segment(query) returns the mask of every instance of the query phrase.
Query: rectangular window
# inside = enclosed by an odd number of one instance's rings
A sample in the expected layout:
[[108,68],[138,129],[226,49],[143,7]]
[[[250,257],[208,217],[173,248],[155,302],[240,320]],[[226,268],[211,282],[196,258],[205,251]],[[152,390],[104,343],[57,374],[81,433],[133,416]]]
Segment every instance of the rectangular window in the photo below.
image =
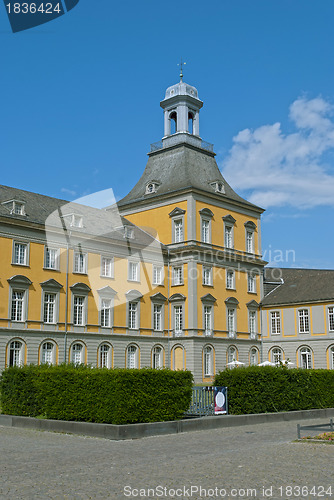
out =
[[11,320],[14,321],[23,321],[24,319],[23,315],[24,311],[24,296],[25,292],[21,291],[13,290],[12,292],[11,313]]
[[281,325],[280,312],[276,311],[272,312],[271,313],[271,334],[281,334]]
[[74,272],[77,273],[86,274],[87,272],[87,255],[79,252],[75,252],[74,255]]
[[203,218],[202,222],[202,226],[201,230],[202,234],[202,242],[206,243],[210,243],[210,221],[208,220],[204,220]]
[[257,333],[256,330],[256,311],[249,311],[249,332],[251,335],[255,335]]
[[227,271],[226,274],[226,288],[229,289],[235,289],[235,282],[234,275],[234,271]]
[[56,294],[50,293],[45,293],[44,296],[44,323],[55,323],[56,300]]
[[206,306],[208,305],[204,306],[204,325],[205,335],[211,335],[212,333],[212,306]]
[[176,335],[182,334],[183,328],[183,323],[182,306],[178,305],[180,306],[174,306],[174,330]]
[[131,281],[139,281],[139,271],[138,273],[139,268],[139,264],[134,262],[129,262],[129,266],[128,270],[129,274],[128,280]]
[[13,204],[13,208],[11,212],[12,213],[16,215],[25,215],[24,210],[24,204],[19,202],[14,201]]
[[128,239],[133,239],[134,237],[134,228],[129,226],[124,226],[124,237]]
[[153,268],[153,284],[158,285],[164,284],[163,283],[163,267],[154,265]]
[[248,292],[251,293],[256,293],[256,279],[254,275],[248,274]]
[[133,369],[137,368],[137,350],[136,346],[130,346],[128,347],[127,356],[127,366],[129,369]]
[[298,311],[299,319],[299,333],[309,333],[309,311],[306,309],[302,309]]
[[182,219],[178,219],[174,221],[174,241],[175,243],[182,242],[183,240],[183,223]]
[[45,247],[45,262],[44,264],[46,269],[54,269],[54,270],[58,269],[58,256],[59,252],[58,249],[53,248]]
[[74,303],[73,320],[73,324],[79,326],[83,326],[84,324],[84,313],[85,297],[79,296],[74,296]]
[[129,329],[137,329],[137,303],[135,302],[129,302]]
[[225,247],[228,248],[233,248],[233,236],[232,232],[233,230],[231,226],[225,226]]
[[211,267],[203,266],[203,285],[212,286],[212,269]]
[[162,329],[162,305],[156,304],[154,304],[153,319],[153,327],[155,331],[161,331]]
[[102,299],[101,302],[101,326],[104,327],[110,327],[111,325],[111,300],[109,299]]
[[229,307],[228,312],[228,330],[229,336],[233,337],[235,334],[235,309],[230,309]]
[[113,259],[111,258],[105,257],[101,257],[101,276],[104,277],[109,277],[109,278],[113,277]]
[[14,242],[13,259],[13,264],[23,265],[27,265],[28,259],[27,260],[28,252],[28,245],[23,243]]
[[182,285],[183,283],[183,270],[182,266],[178,266],[173,268],[173,285]]
[[328,308],[329,322],[329,329],[330,331],[334,331],[334,307],[330,307]]
[[251,231],[247,231],[246,234],[246,251],[249,253],[254,253],[254,242],[253,244],[254,237],[254,233]]

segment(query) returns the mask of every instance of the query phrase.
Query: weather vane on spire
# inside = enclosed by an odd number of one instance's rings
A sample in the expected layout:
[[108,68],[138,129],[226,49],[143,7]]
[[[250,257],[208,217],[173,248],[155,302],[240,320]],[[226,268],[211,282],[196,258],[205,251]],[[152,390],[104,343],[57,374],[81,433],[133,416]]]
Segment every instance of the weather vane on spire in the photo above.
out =
[[181,62],[176,65],[180,66],[180,79],[182,83],[183,73],[183,66],[187,64],[186,63],[185,61],[184,63],[181,56]]

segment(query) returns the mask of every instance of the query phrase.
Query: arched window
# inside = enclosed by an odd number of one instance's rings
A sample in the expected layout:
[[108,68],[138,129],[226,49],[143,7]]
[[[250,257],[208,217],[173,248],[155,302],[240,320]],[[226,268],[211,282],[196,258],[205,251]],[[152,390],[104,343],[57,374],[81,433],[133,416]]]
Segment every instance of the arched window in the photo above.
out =
[[79,343],[76,343],[72,345],[71,352],[71,362],[75,364],[76,365],[82,364],[84,361],[84,349],[83,345]]
[[252,347],[250,351],[250,365],[253,366],[258,364],[259,357],[258,356],[258,349],[256,347]]
[[283,361],[282,349],[278,347],[276,347],[272,349],[272,362],[278,365]]
[[330,359],[330,368],[333,369],[334,369],[334,346],[332,346],[329,351]]
[[177,131],[177,114],[174,110],[170,115],[169,117],[171,122],[171,134],[175,134]]
[[41,351],[41,356],[40,360],[41,364],[52,364],[54,363],[55,349],[54,344],[51,342],[47,341],[42,344]]
[[236,347],[232,346],[231,345],[228,349],[228,361],[229,363],[233,361],[237,361],[237,351]]
[[213,348],[210,346],[206,346],[203,351],[204,374],[204,377],[209,377],[213,375]]
[[99,367],[102,368],[111,368],[112,362],[112,349],[110,345],[105,343],[100,345],[99,350],[99,355],[98,353],[99,359]]
[[158,369],[163,367],[163,351],[162,347],[158,346],[155,346],[152,351],[152,366],[154,369]]
[[193,127],[194,117],[193,113],[189,112],[188,115],[188,132],[191,134],[193,134]]
[[9,366],[19,366],[23,364],[23,346],[22,342],[21,342],[17,340],[10,342],[9,349]]
[[127,368],[132,369],[138,368],[138,350],[137,346],[133,345],[129,345],[127,349]]
[[307,369],[311,369],[312,367],[312,356],[311,349],[307,347],[302,347],[300,350],[300,364],[301,368]]

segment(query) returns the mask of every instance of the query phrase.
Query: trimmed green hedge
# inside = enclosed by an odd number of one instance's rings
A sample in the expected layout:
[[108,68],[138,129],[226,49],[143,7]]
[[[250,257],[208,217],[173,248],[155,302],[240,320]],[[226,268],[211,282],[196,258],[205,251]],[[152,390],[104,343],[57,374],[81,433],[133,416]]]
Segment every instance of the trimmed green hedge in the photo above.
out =
[[0,381],[2,413],[7,414],[36,417],[41,415],[50,419],[121,424],[175,420],[181,418],[190,405],[193,377],[190,371],[180,371],[144,369],[111,369],[97,369],[81,365],[77,366],[64,364],[59,366],[30,366],[8,368],[2,374]]
[[230,414],[247,414],[301,410],[320,408],[329,408],[334,407],[334,371],[326,370],[315,370],[289,369],[282,367],[258,367],[257,366],[224,370],[216,375],[214,385],[219,386],[226,386],[228,390],[228,410]]

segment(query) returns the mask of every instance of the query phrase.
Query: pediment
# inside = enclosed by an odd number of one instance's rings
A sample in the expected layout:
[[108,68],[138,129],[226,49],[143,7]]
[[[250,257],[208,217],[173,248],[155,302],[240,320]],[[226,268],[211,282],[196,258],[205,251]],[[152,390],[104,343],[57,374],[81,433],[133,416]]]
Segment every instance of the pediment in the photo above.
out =
[[30,286],[32,283],[32,281],[28,278],[22,275],[15,275],[8,279],[8,283],[18,285]]
[[108,286],[106,286],[97,290],[98,294],[101,295],[106,296],[113,297],[118,293],[115,290]]
[[203,302],[212,303],[216,302],[217,299],[211,294],[209,293],[207,294],[202,297],[201,296],[201,301]]
[[256,225],[255,223],[251,221],[247,221],[244,225],[245,227],[249,229],[256,230]]
[[162,303],[166,302],[167,299],[162,293],[158,292],[150,297],[151,301],[154,302],[158,302]]
[[56,290],[60,290],[64,286],[62,285],[54,279],[50,279],[48,280],[40,283],[40,284],[42,288],[47,288]]
[[228,297],[225,301],[226,304],[229,305],[238,305],[239,303],[239,302],[236,298],[231,296],[232,297]]
[[186,211],[178,207],[177,207],[169,213],[169,217],[172,217],[184,215],[186,212]]
[[186,299],[186,298],[183,294],[179,293],[177,293],[173,294],[169,299],[169,303],[170,302],[185,301]]
[[91,289],[87,284],[80,282],[78,282],[70,287],[70,289],[74,292],[88,293],[92,290]]
[[139,300],[143,297],[142,293],[137,290],[133,289],[131,289],[125,294],[128,301]]
[[236,220],[234,217],[229,214],[230,215],[227,215],[222,218],[225,223],[234,224],[235,224]]
[[249,301],[246,305],[248,307],[246,308],[253,309],[257,309],[259,308],[259,304],[254,300]]
[[199,211],[202,217],[203,216],[211,218],[215,215],[213,213],[210,209],[206,208],[204,208]]

